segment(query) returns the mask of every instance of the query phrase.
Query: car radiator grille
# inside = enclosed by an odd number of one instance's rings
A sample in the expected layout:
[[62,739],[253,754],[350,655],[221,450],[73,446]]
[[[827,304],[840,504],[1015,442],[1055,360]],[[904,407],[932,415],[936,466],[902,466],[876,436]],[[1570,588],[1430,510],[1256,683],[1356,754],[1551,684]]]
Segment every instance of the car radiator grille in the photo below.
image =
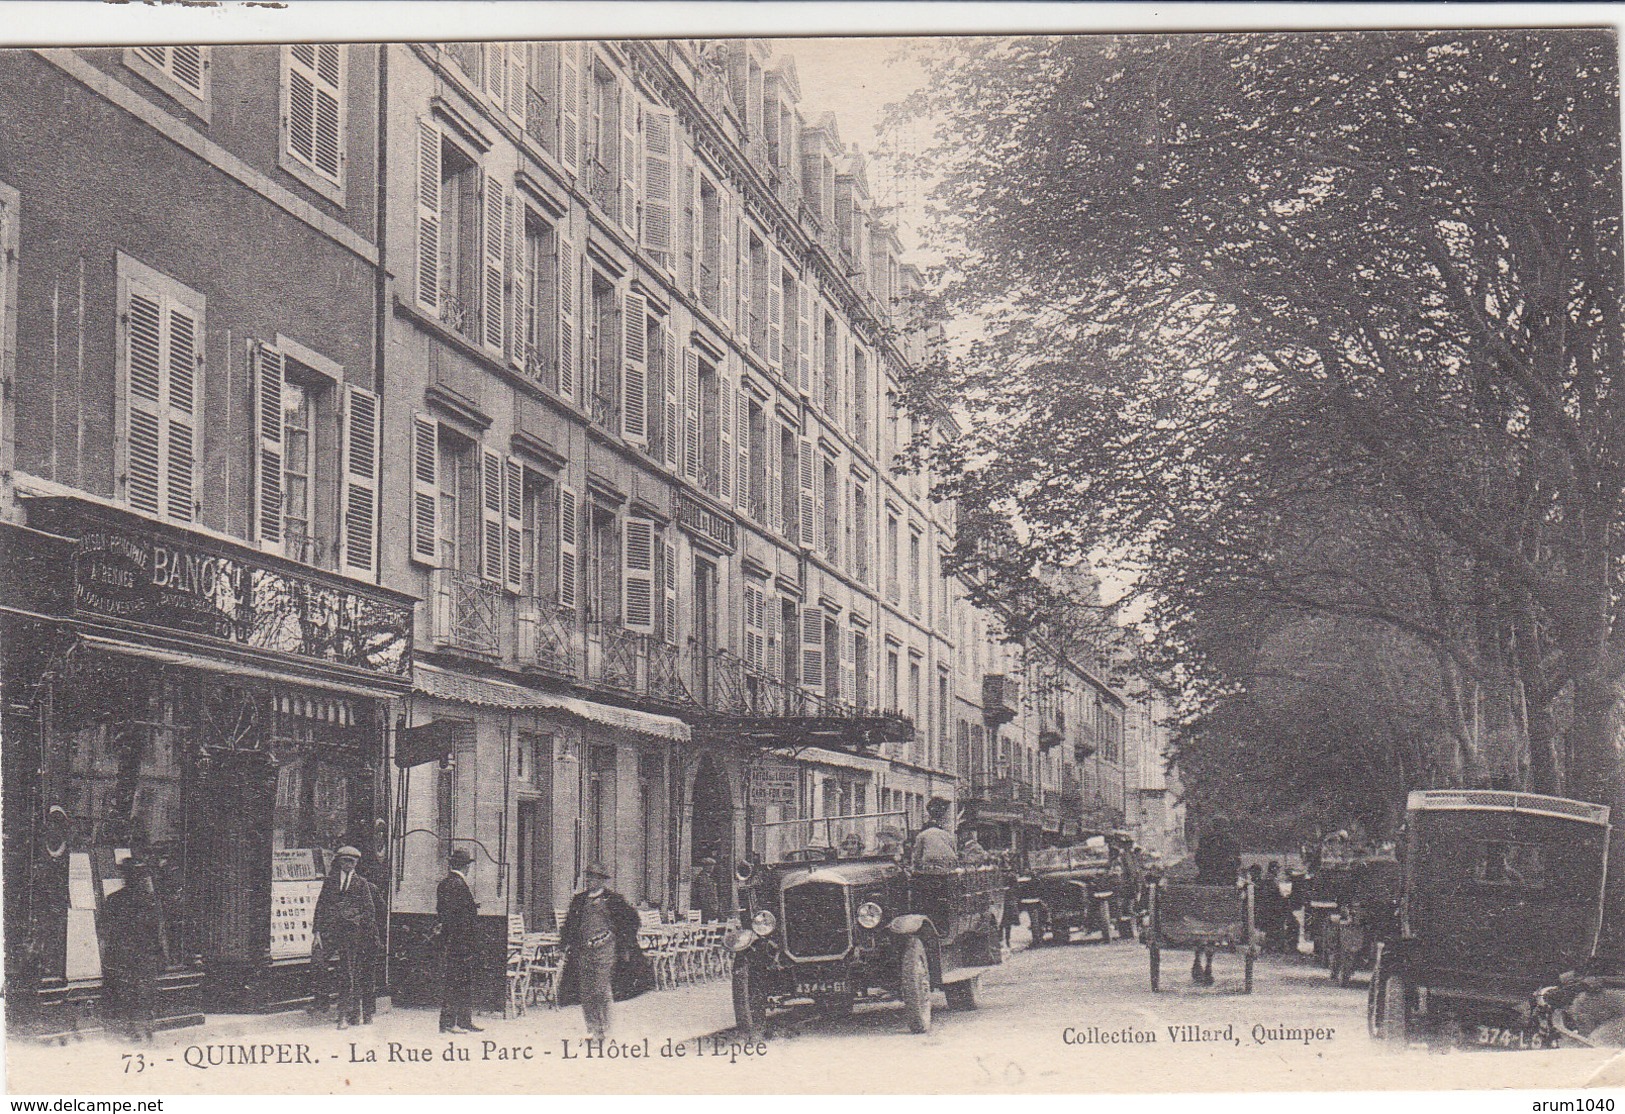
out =
[[845,954],[851,943],[846,889],[836,883],[804,883],[785,890],[782,898],[786,952],[797,958],[827,957]]

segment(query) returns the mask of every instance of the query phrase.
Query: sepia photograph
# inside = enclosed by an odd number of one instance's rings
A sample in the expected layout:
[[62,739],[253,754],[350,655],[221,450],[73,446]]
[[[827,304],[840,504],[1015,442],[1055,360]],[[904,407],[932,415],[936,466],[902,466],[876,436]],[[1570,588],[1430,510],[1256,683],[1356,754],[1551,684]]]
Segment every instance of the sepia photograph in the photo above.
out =
[[1530,9],[1372,8],[1340,27],[1303,5],[1051,10],[923,3],[872,25],[850,5],[601,4],[434,5],[81,6],[53,32],[33,5],[1,4],[0,218],[0,758],[6,1090],[16,1095],[1231,1094],[1268,1107],[1284,1092],[1521,1092],[1609,1111],[1625,1073],[1625,655],[1625,292],[1618,9]]

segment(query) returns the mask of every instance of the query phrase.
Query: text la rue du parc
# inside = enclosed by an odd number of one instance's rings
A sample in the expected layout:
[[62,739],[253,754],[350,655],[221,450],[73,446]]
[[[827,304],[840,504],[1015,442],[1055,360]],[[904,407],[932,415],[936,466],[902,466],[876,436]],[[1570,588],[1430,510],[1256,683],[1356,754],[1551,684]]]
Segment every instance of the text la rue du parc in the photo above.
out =
[[389,1040],[380,1047],[363,1047],[354,1041],[349,1043],[349,1063],[420,1063],[438,1060],[453,1062],[516,1062],[550,1058],[562,1061],[594,1061],[708,1059],[731,1063],[766,1057],[767,1046],[764,1040],[712,1035],[703,1037],[623,1040],[604,1038],[560,1038],[557,1048],[482,1040],[475,1046],[449,1041],[442,1047]]

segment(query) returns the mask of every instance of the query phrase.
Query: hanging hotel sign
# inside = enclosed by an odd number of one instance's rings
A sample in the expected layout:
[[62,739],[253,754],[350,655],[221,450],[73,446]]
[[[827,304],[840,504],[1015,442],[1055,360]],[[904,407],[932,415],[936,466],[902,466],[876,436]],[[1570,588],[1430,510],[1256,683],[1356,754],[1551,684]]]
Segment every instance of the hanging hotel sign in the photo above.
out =
[[146,531],[98,522],[84,525],[74,549],[76,611],[126,623],[211,638],[251,649],[280,653],[402,678],[409,672],[412,617],[410,605],[349,589],[296,571],[279,569],[246,556],[201,547]]
[[695,534],[730,552],[734,550],[736,542],[736,526],[734,522],[686,493],[678,492],[676,496],[676,516],[680,526],[691,534]]
[[801,767],[786,763],[759,763],[750,769],[750,799],[752,804],[760,806],[775,805],[793,806],[798,802],[801,779]]

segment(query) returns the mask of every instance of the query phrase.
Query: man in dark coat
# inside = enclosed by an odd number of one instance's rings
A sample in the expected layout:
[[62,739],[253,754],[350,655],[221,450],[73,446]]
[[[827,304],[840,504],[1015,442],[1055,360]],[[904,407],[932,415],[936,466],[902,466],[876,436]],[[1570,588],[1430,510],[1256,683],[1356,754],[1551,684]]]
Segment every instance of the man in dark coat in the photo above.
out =
[[606,887],[611,875],[601,863],[594,862],[583,870],[584,887],[572,898],[561,933],[561,941],[566,950],[556,999],[559,1006],[581,1004],[590,1036],[602,1039],[609,1031],[611,1002],[628,1000],[654,988],[653,969],[637,942],[640,920],[636,910],[622,896]]
[[715,858],[708,856],[702,858],[692,883],[690,906],[700,912],[702,922],[711,923],[720,920],[720,908],[719,889],[716,877],[717,862]]
[[442,994],[439,1029],[445,1033],[484,1031],[473,1023],[471,1011],[473,975],[476,958],[476,938],[478,907],[467,878],[467,870],[473,859],[469,851],[459,848],[451,851],[448,860],[450,872],[438,885],[436,909],[442,952]]
[[381,946],[377,920],[378,900],[375,887],[356,871],[361,855],[354,846],[342,846],[335,854],[333,867],[322,886],[315,907],[313,919],[314,944],[321,968],[336,967],[337,1028],[344,1029],[353,1024],[372,1024],[375,999],[372,984],[373,961]]
[[152,1040],[156,1021],[158,977],[167,966],[163,914],[148,864],[133,854],[119,863],[124,885],[104,899],[99,924],[102,942],[104,983],[115,1016],[126,1025],[131,1036],[138,1040]]
[[[1240,850],[1227,818],[1217,814],[1209,822],[1204,831],[1194,856],[1198,872],[1197,885],[1236,886],[1241,870]],[[1192,980],[1203,985],[1213,985],[1212,964],[1213,948],[1197,947],[1193,953]]]

